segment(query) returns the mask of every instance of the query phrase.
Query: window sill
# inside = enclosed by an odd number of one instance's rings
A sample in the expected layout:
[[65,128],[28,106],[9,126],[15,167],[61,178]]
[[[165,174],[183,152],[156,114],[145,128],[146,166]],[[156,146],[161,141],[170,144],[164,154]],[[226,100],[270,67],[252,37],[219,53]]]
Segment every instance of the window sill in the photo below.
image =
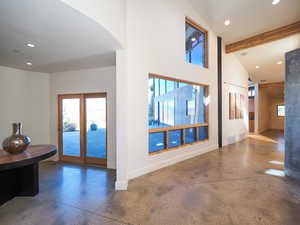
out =
[[149,156],[154,156],[162,153],[171,151],[183,148],[185,147],[194,145],[204,143],[206,143],[210,140],[208,139],[206,140],[193,142],[193,143],[181,145],[176,147],[173,147],[165,149],[155,152],[149,153]]

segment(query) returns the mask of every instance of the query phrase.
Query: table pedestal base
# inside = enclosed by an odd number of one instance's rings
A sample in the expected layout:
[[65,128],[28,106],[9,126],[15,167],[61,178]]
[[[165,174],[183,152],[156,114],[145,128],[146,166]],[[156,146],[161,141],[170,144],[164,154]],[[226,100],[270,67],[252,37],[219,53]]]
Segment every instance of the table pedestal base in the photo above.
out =
[[29,165],[17,168],[0,171],[0,205],[1,205],[13,198],[17,196],[35,196],[39,191],[39,184],[38,163],[34,163]]

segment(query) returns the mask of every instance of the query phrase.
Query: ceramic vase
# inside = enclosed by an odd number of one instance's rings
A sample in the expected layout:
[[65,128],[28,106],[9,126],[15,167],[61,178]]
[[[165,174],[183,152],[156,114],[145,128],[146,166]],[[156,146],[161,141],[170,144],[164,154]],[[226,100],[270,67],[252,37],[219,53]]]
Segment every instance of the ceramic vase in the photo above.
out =
[[31,143],[31,139],[28,137],[24,135],[22,135],[22,124],[20,123],[12,123],[13,131],[12,135],[4,140],[2,144],[3,149],[9,153],[14,154],[21,153],[21,152],[25,151],[30,144]]

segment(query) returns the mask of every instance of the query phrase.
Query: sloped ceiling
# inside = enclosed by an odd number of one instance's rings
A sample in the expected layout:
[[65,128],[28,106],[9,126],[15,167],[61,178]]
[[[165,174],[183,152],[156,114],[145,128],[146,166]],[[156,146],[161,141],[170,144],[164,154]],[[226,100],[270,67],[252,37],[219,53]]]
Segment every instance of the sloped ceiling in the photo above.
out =
[[[278,5],[272,5],[272,0],[221,0],[190,0],[194,6],[207,21],[216,34],[222,37],[225,43],[229,44],[229,43],[241,40],[248,37],[292,23],[300,20],[300,0],[282,0]],[[230,26],[225,26],[224,21],[228,19],[231,21]]]
[[[205,18],[212,29],[218,36],[221,36],[225,44],[234,42],[283,26],[300,21],[300,0],[282,0],[276,5],[272,5],[272,0],[228,0],[224,1],[216,0],[190,0],[201,16]],[[300,47],[300,35],[294,35],[294,36],[234,53],[249,73],[251,78],[257,83],[264,83],[260,81],[265,79],[267,83],[282,81],[285,79],[284,58],[285,53]],[[229,26],[224,26],[224,21],[228,19],[232,22]],[[275,64],[279,61],[284,61],[281,65]],[[256,65],[261,68],[256,69]]]

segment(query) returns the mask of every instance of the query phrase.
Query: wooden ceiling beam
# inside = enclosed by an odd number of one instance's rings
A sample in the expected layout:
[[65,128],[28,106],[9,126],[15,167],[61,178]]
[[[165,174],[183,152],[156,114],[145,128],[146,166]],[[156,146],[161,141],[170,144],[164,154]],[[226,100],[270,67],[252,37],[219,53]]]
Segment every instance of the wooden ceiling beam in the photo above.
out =
[[259,84],[260,89],[261,88],[276,88],[283,87],[285,86],[285,82],[273,82],[275,83],[271,83]]
[[226,53],[230,53],[249,48],[263,44],[281,39],[282,39],[295,34],[300,33],[300,21],[299,21],[292,24],[287,25],[273,30],[259,34],[243,40],[226,45]]

